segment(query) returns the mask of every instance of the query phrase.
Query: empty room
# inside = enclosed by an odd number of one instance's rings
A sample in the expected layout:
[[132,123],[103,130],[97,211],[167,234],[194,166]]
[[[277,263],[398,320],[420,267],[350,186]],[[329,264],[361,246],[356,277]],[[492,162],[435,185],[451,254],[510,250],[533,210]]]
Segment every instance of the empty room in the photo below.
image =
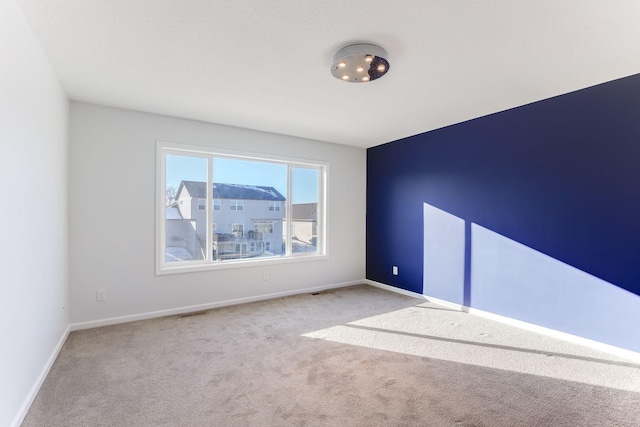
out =
[[6,347],[0,354],[0,426],[640,426],[640,191],[640,25],[639,1],[405,1],[243,1],[229,2],[2,0],[0,4],[0,169],[4,191],[0,259],[3,292],[0,328]]

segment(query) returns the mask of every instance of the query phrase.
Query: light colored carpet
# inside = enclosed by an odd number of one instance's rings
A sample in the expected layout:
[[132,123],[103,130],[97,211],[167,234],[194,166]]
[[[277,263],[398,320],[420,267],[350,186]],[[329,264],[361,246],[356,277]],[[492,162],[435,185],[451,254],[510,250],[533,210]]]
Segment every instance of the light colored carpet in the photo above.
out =
[[312,295],[308,294],[212,310],[203,315],[183,318],[176,316],[86,330],[71,333],[24,422],[23,426],[223,426],[640,426],[640,364],[379,289],[363,285]]

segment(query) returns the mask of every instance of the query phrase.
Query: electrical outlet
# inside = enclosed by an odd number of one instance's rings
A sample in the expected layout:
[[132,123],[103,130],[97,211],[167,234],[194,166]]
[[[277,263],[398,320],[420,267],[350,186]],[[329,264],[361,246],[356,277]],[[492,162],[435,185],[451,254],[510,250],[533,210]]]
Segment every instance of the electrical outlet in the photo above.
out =
[[392,274],[394,275],[398,275],[398,268],[397,266],[393,266],[392,269]]
[[96,293],[96,301],[98,302],[102,302],[106,300],[106,290],[97,290]]
[[263,272],[262,275],[262,279],[263,281],[267,281],[269,280],[269,276],[267,272]]

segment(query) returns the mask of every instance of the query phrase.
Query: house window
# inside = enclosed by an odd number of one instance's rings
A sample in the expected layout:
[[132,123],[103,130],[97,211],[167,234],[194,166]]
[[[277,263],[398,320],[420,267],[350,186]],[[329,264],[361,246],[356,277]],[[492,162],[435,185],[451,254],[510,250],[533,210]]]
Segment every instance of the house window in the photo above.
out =
[[[325,199],[327,195],[326,183],[328,164],[317,161],[271,157],[260,154],[234,152],[170,143],[159,142],[157,146],[157,206],[156,273],[163,274],[212,269],[254,262],[269,263],[304,257],[325,257],[327,253],[325,241],[326,230]],[[243,223],[236,222],[241,218],[252,227],[246,233]]]
[[232,234],[236,237],[243,237],[243,231],[244,225],[242,224],[232,224]]
[[264,221],[254,222],[254,232],[259,233],[273,233],[274,231],[274,222],[272,221],[266,222]]
[[272,201],[270,201],[269,204],[269,210],[272,211],[280,211],[280,202]]

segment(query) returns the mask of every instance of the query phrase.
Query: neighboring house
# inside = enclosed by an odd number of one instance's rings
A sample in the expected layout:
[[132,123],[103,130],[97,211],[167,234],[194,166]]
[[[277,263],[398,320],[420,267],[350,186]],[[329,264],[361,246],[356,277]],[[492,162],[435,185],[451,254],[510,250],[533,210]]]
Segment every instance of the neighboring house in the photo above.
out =
[[172,262],[187,261],[197,259],[204,259],[204,245],[201,244],[196,233],[196,225],[195,221],[184,218],[181,213],[176,201],[170,205],[166,207],[166,241],[165,258],[166,262]]
[[[227,259],[266,255],[277,255],[283,253],[283,222],[285,197],[272,187],[234,184],[214,183],[212,204],[213,214],[212,228],[213,252],[214,259]],[[197,252],[206,246],[206,182],[182,181],[177,191],[175,205],[181,218],[175,218],[175,211],[171,206],[167,210],[167,247],[171,244],[170,240],[184,242],[189,245],[189,250],[194,252],[194,258],[201,259]],[[197,240],[191,243],[190,235]],[[169,224],[181,222],[180,226]],[[173,227],[170,234],[169,227]],[[170,220],[169,214],[174,219]]]
[[[318,215],[317,213],[318,203],[305,203],[301,204],[292,204],[292,248],[293,252],[312,252],[317,250],[317,221]],[[285,229],[286,231],[286,222]]]

